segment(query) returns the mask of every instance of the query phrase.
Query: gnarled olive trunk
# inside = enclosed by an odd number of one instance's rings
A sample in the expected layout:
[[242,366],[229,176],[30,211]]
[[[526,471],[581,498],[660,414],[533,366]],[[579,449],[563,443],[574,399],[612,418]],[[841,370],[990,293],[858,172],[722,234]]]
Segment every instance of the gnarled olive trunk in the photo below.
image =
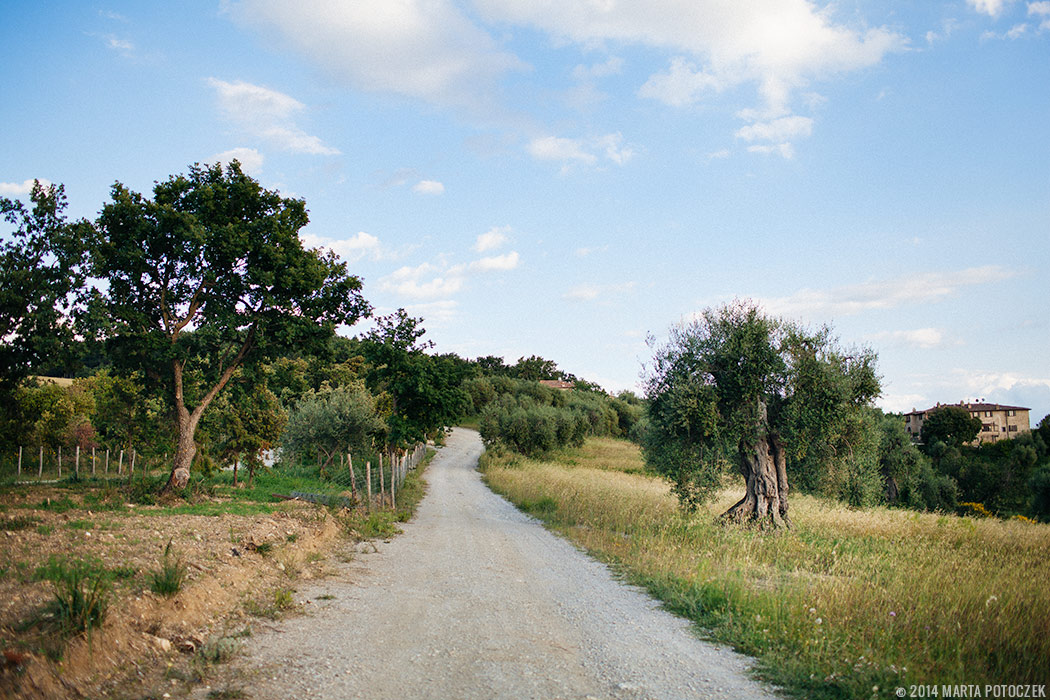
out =
[[743,498],[723,513],[722,518],[742,522],[771,523],[776,526],[790,526],[787,497],[788,491],[786,468],[786,456],[783,444],[778,435],[769,430],[764,403],[760,403],[761,424],[758,438],[752,443],[739,444],[740,462],[740,471],[745,480],[746,490]]

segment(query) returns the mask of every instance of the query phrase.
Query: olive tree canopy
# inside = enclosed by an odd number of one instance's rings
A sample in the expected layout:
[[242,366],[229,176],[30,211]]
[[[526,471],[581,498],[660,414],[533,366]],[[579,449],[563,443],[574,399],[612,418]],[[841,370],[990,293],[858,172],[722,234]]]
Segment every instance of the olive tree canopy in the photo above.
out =
[[692,508],[709,498],[720,485],[726,468],[734,468],[745,478],[746,494],[723,515],[729,518],[787,523],[788,466],[820,448],[849,449],[850,418],[879,394],[879,381],[874,369],[875,355],[866,349],[848,353],[836,347],[827,328],[814,332],[766,315],[753,303],[739,301],[714,309],[706,309],[695,322],[671,329],[669,343],[657,347],[646,381],[650,427],[643,447],[648,464],[669,479],[682,504]]

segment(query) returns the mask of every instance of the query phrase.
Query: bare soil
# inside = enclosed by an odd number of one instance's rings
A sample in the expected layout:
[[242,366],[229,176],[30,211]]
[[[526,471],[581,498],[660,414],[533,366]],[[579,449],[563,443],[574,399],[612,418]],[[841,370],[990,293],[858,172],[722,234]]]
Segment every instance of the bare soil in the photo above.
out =
[[[301,581],[323,576],[330,570],[327,557],[342,543],[352,542],[326,509],[293,501],[277,505],[272,513],[257,515],[173,515],[160,506],[124,506],[116,510],[93,511],[80,494],[46,487],[28,487],[0,496],[0,696],[16,698],[163,697],[165,693],[183,695],[198,687],[207,687],[210,662],[224,655],[230,639],[244,638],[259,619],[274,618],[294,607],[291,591]],[[66,638],[40,617],[54,598],[54,585],[35,576],[39,566],[95,558],[116,574],[103,626],[88,633]],[[150,592],[151,572],[158,569],[167,543],[186,566],[187,577],[179,593],[170,598]],[[55,502],[63,502],[65,509],[55,512]]]

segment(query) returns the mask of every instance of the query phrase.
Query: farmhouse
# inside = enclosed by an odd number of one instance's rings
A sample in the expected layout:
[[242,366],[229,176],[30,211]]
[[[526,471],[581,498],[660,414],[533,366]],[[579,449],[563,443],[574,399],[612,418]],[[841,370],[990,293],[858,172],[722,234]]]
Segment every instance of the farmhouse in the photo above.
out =
[[914,410],[904,415],[907,430],[915,441],[920,440],[922,424],[929,415],[941,408],[952,405],[958,406],[970,412],[971,416],[981,420],[982,428],[977,437],[970,445],[976,445],[995,442],[1002,439],[1011,439],[1019,435],[1030,431],[1029,408],[987,403],[968,403],[960,402],[956,404],[938,404],[934,407],[921,411]]
[[575,386],[574,383],[561,380],[540,380],[540,384],[541,384],[550,388],[566,391],[573,390]]

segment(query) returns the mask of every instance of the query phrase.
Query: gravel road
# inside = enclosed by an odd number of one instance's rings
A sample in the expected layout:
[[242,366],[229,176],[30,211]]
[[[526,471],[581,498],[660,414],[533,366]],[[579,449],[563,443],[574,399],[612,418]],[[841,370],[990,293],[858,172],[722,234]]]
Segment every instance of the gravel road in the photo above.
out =
[[748,660],[728,649],[698,640],[685,622],[662,610],[645,594],[616,580],[604,565],[597,563],[488,490],[475,469],[482,445],[476,432],[457,428],[427,470],[428,493],[404,534],[339,568],[338,576],[301,588],[298,597],[310,599],[309,613],[256,630],[234,665],[248,695],[254,699],[331,698],[405,699],[578,698],[775,698],[773,691],[747,677]]

